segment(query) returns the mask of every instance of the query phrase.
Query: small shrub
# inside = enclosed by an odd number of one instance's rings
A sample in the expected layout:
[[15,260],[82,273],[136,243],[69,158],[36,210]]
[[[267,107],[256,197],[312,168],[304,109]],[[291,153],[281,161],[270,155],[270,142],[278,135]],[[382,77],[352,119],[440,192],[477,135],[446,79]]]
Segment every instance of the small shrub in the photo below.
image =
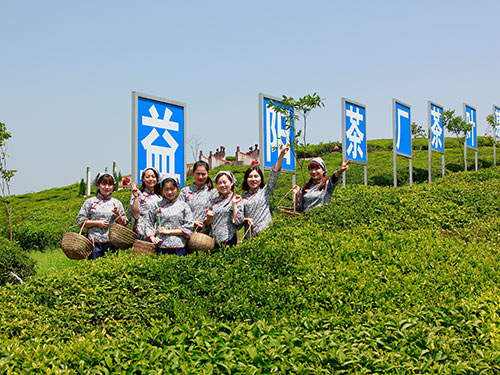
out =
[[35,263],[17,243],[12,243],[3,238],[0,238],[0,285],[4,285],[11,282],[16,281],[11,274],[11,272],[18,276],[23,280],[35,273]]
[[86,185],[83,178],[82,178],[79,184],[79,194],[77,195],[81,196],[85,196],[86,192]]

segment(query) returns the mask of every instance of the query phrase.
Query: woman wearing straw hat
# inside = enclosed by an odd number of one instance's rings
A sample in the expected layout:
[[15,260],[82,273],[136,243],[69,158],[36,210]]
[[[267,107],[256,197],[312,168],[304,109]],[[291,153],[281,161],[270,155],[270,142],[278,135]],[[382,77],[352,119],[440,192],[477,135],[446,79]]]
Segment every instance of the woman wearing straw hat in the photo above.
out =
[[257,166],[249,167],[245,173],[242,185],[242,190],[247,191],[242,196],[244,211],[245,233],[245,238],[253,237],[268,227],[272,220],[269,204],[272,195],[277,183],[280,173],[283,160],[285,156],[291,148],[287,145],[281,149],[277,161],[271,170],[267,184],[265,184],[262,170]]
[[142,184],[139,190],[133,182],[131,185],[131,194],[129,214],[133,217],[133,229],[139,236],[144,237],[145,228],[144,227],[144,220],[150,206],[156,207],[159,200],[161,200],[158,183],[159,179],[159,173],[154,167],[149,167],[142,172],[141,178]]
[[236,179],[231,171],[219,171],[214,179],[219,195],[211,200],[211,204],[206,215],[205,224],[211,228],[211,233],[215,241],[215,249],[218,249],[224,245],[231,247],[237,244],[237,229],[243,222],[243,211],[240,205],[241,197],[234,193],[234,186]]
[[301,190],[297,184],[293,188],[295,196],[295,202],[298,202],[297,207],[297,211],[301,212],[308,211],[313,208],[329,203],[331,199],[334,190],[342,175],[349,167],[348,165],[350,160],[344,161],[343,159],[341,167],[337,170],[328,178],[327,175],[327,168],[322,158],[316,157],[309,162],[308,169],[310,175],[310,179]]
[[158,246],[158,253],[163,254],[174,254],[182,256],[187,254],[186,247],[186,243],[193,231],[193,219],[191,211],[188,205],[184,202],[179,200],[177,196],[179,191],[179,180],[174,174],[166,174],[162,176],[160,183],[160,191],[162,198],[158,203],[156,207],[151,207],[147,214],[145,222],[146,234],[150,239],[152,243]]
[[96,196],[87,199],[82,206],[77,216],[76,220],[79,226],[89,229],[87,235],[94,243],[94,249],[88,259],[95,259],[101,257],[110,252],[116,253],[119,249],[109,242],[109,226],[114,221],[126,227],[127,221],[124,209],[122,203],[111,196],[115,185],[115,181],[113,176],[107,173],[98,173],[94,180],[93,184],[97,191]]
[[206,213],[210,205],[211,200],[215,198],[218,194],[217,190],[214,189],[212,181],[209,176],[209,164],[201,160],[194,164],[193,169],[194,183],[189,186],[182,188],[179,196],[179,200],[186,202],[193,214],[195,230],[197,228],[202,229],[204,225],[203,221],[206,217]]

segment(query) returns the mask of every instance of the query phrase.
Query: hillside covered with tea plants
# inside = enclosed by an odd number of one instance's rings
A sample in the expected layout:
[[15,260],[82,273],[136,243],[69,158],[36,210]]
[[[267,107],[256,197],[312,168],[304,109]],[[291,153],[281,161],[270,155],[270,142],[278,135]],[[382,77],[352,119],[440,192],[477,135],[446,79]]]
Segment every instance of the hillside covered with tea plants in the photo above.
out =
[[[277,216],[274,225],[260,236],[230,249],[209,255],[151,257],[126,254],[93,261],[82,261],[53,274],[33,277],[22,285],[0,287],[0,373],[66,374],[87,373],[105,374],[110,373],[150,374],[159,373],[303,373],[471,374],[500,372],[500,271],[498,266],[500,258],[500,168],[486,168],[477,172],[455,173],[433,183],[400,188],[352,185],[335,190],[332,203],[297,218]],[[53,218],[58,226],[61,213],[79,208],[68,195],[68,200]],[[284,184],[276,194],[276,201],[290,188]],[[328,160],[332,169],[339,160]],[[117,193],[126,202],[129,195]]]
[[[24,250],[42,250],[59,246],[63,233],[70,231],[78,231],[75,219],[80,208],[86,198],[78,195],[79,188],[78,184],[50,189],[36,193],[24,194],[11,197],[13,213],[13,237]],[[393,165],[392,140],[383,139],[368,141],[368,185],[373,186],[393,186]],[[414,142],[413,159],[413,179],[416,184],[428,183],[428,161],[427,140],[417,138]],[[332,151],[335,143],[308,145],[306,157],[319,156],[323,157],[330,173],[338,168],[342,162],[341,153]],[[456,139],[446,137],[445,162],[446,175],[463,170],[463,152],[458,146]],[[479,153],[478,163],[480,169],[493,167],[493,150],[491,137],[478,137]],[[271,207],[273,210],[292,186],[291,174],[282,173],[271,201]],[[347,174],[347,186],[363,184],[364,178],[363,166],[351,163]],[[409,160],[398,156],[398,186],[409,186]],[[236,193],[243,193],[240,189],[246,166],[225,166],[210,172],[212,179],[219,169],[231,169],[237,178]],[[433,154],[432,168],[433,182],[441,178],[441,154]],[[4,209],[0,209],[0,237],[8,238],[8,222]],[[121,201],[127,211],[129,206],[130,190],[125,189],[112,194]],[[302,177],[300,162],[297,162],[297,184],[301,185],[305,182]],[[469,150],[468,157],[469,170],[474,170],[474,154]],[[291,193],[279,205],[291,205]],[[304,160],[304,172],[307,177],[307,160]],[[186,182],[192,184],[192,176]]]

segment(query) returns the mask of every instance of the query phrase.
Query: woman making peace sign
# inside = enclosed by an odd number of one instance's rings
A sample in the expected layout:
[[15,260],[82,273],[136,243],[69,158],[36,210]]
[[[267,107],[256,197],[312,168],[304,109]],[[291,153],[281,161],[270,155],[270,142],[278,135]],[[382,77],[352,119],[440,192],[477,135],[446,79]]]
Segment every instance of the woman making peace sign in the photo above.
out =
[[285,156],[289,151],[291,147],[287,146],[282,148],[278,157],[276,164],[272,167],[267,184],[264,183],[264,178],[262,170],[258,166],[249,167],[245,173],[242,189],[247,192],[242,195],[242,199],[244,204],[245,238],[253,237],[268,227],[272,220],[269,204],[272,195],[277,183],[280,173],[283,160]]
[[350,160],[344,161],[343,159],[341,167],[328,178],[326,165],[322,158],[316,157],[309,162],[308,169],[310,175],[310,179],[301,190],[297,184],[293,188],[295,196],[295,202],[299,202],[296,207],[298,212],[308,211],[313,208],[321,206],[330,202],[332,194],[342,175],[349,167],[348,165]]

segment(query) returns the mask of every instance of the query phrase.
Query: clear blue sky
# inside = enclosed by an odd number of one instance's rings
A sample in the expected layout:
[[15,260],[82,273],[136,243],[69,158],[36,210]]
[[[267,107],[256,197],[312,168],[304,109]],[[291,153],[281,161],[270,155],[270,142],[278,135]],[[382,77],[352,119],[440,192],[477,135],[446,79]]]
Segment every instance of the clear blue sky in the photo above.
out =
[[311,114],[308,121],[308,143],[314,143],[341,140],[340,102],[343,96],[367,105],[368,139],[392,138],[392,97],[412,106],[412,120],[427,128],[427,101],[432,100],[461,114],[464,101],[477,109],[478,135],[486,133],[485,117],[492,112],[492,104],[500,105],[499,1],[332,1],[127,1],[3,1],[0,5],[0,119],[14,136],[9,140],[8,168],[19,170],[12,181],[12,192],[17,194],[72,184],[85,177],[86,166],[92,167],[92,175],[116,162],[123,175],[131,172],[131,91],[137,91],[187,103],[187,137],[199,137],[205,154],[223,144],[230,156],[239,144],[243,150],[258,142],[258,93],[299,97],[316,92],[325,99],[325,107]]

